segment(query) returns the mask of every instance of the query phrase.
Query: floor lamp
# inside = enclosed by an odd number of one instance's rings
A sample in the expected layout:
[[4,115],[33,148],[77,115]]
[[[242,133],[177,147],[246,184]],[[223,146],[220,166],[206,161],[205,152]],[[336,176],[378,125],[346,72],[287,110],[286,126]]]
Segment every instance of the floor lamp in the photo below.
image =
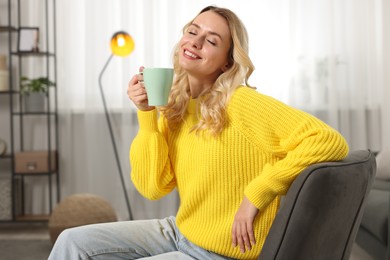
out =
[[107,107],[104,93],[102,85],[102,78],[103,74],[112,58],[115,55],[123,57],[128,56],[134,49],[134,42],[131,36],[127,33],[123,31],[119,31],[114,34],[111,39],[110,45],[111,49],[111,54],[105,64],[99,76],[99,84],[100,92],[104,108],[106,119],[108,126],[112,144],[120,178],[124,194],[129,215],[129,219],[132,220],[133,218],[128,195],[122,172],[122,170],[116,144],[114,135],[113,133],[111,121]]

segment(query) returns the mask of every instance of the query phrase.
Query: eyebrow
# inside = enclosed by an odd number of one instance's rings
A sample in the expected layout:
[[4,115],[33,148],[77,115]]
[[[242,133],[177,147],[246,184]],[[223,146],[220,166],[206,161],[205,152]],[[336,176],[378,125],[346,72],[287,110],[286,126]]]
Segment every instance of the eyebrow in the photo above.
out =
[[[208,31],[209,34],[214,35],[218,37],[222,40],[222,36],[216,32],[210,31]],[[190,26],[192,25],[193,26],[197,27],[198,29],[202,29],[201,28],[198,24],[194,23],[193,22]]]

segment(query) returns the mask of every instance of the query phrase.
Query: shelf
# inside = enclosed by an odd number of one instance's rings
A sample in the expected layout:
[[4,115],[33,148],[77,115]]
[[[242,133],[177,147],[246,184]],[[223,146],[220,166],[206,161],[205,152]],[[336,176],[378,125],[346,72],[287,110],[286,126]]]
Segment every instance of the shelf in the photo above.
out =
[[12,55],[20,56],[25,57],[42,57],[53,56],[54,58],[55,54],[54,53],[44,52],[11,52]]
[[9,91],[0,91],[0,95],[11,94],[9,93],[15,94],[20,92],[16,91],[11,91],[7,90]]
[[[8,173],[7,178],[11,177],[11,183],[6,185],[11,188],[11,207],[12,217],[6,222],[47,222],[52,211],[54,204],[60,202],[60,185],[58,164],[54,164],[58,159],[58,155],[46,157],[42,156],[35,158],[36,163],[29,161],[24,162],[24,157],[19,154],[18,150],[24,151],[34,139],[35,136],[25,134],[38,122],[43,129],[42,138],[36,146],[43,147],[47,146],[47,150],[58,150],[59,139],[57,88],[56,84],[49,86],[48,93],[40,104],[45,106],[29,110],[25,103],[26,98],[20,88],[21,76],[39,73],[41,77],[51,78],[51,82],[57,82],[56,33],[55,1],[44,1],[41,8],[36,8],[35,12],[27,11],[28,17],[24,15],[30,6],[12,0],[5,4],[2,14],[7,14],[10,19],[0,24],[0,44],[6,52],[6,62],[8,62],[8,68],[13,68],[3,77],[9,84],[9,88],[1,88],[0,93],[0,103],[7,116],[0,119],[1,131],[5,128],[9,134],[7,141],[9,148],[0,158],[0,172]],[[36,188],[50,191],[48,194],[44,193],[42,198],[34,198],[35,194],[32,194],[30,190],[26,190],[25,183],[34,178],[45,180],[45,186]],[[41,211],[37,207],[37,214],[24,214],[30,212],[25,209],[36,199],[44,204],[48,204],[48,210]],[[32,49],[24,46],[33,46],[37,39],[36,35],[43,42],[47,42],[46,47]],[[23,29],[38,29],[38,34],[31,35],[31,31],[25,35]],[[39,22],[35,25],[30,22],[38,18]],[[38,28],[45,28],[41,33]]]
[[13,112],[12,115],[17,116],[22,116],[20,115],[27,116],[32,116],[36,115],[34,116],[43,115],[51,115],[53,116],[57,114],[54,112]]
[[15,172],[14,175],[32,176],[37,176],[39,175],[46,176],[55,174],[57,172],[55,169],[54,171],[48,172]]
[[28,215],[18,216],[14,219],[17,221],[25,222],[34,221],[48,221],[50,217],[50,215],[48,214],[40,214],[38,215]]
[[0,33],[12,32],[16,32],[18,31],[17,28],[16,28],[12,26],[0,26]]
[[0,156],[0,160],[3,159],[11,159],[12,157],[12,155],[8,154],[4,155],[2,155]]
[[[11,90],[13,91],[7,90],[0,90],[0,95],[4,95],[12,93],[10,94],[20,94],[22,93],[18,90]],[[49,86],[49,88],[53,88],[54,87],[55,89],[56,85],[56,84],[53,86]]]

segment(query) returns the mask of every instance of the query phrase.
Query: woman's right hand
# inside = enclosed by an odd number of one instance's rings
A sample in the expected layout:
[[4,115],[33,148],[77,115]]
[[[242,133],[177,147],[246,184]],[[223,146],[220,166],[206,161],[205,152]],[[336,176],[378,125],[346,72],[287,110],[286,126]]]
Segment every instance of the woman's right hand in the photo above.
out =
[[131,80],[129,81],[127,89],[127,94],[128,96],[133,102],[138,109],[144,111],[149,111],[154,109],[156,107],[152,106],[148,106],[148,99],[146,91],[144,85],[143,80],[143,76],[142,74],[144,67],[140,67],[139,71],[140,73],[133,76]]

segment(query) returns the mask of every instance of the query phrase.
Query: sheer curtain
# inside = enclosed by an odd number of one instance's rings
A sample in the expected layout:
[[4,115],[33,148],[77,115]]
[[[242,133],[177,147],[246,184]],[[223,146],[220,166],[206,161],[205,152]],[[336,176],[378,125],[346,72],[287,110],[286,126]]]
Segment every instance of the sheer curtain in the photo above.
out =
[[357,1],[349,0],[260,0],[187,1],[175,0],[70,0],[57,2],[57,40],[60,125],[60,145],[61,189],[62,198],[75,193],[93,193],[107,199],[113,206],[122,220],[128,217],[98,88],[98,75],[110,54],[109,39],[115,31],[124,30],[131,34],[135,41],[135,50],[129,57],[112,59],[103,77],[103,84],[114,123],[114,130],[131,205],[135,218],[155,218],[175,214],[179,201],[175,192],[160,201],[149,201],[141,197],[131,183],[129,174],[128,149],[137,130],[136,110],[126,96],[127,83],[140,66],[170,66],[173,46],[180,39],[182,26],[191,19],[206,5],[214,4],[230,8],[239,15],[247,27],[250,38],[250,53],[256,68],[250,81],[259,91],[314,114],[339,130],[345,135],[352,148],[370,148],[376,150],[381,148],[381,114],[383,88],[382,33],[382,1],[362,0]]
[[383,73],[382,18],[382,6],[380,1],[340,1],[336,0],[324,1],[297,0],[291,2],[290,33],[291,61],[294,68],[292,80],[289,89],[289,102],[318,116],[342,132],[349,142],[352,149],[361,149],[368,148],[378,151],[381,147],[381,131],[380,127],[381,109],[381,99],[383,92]]

